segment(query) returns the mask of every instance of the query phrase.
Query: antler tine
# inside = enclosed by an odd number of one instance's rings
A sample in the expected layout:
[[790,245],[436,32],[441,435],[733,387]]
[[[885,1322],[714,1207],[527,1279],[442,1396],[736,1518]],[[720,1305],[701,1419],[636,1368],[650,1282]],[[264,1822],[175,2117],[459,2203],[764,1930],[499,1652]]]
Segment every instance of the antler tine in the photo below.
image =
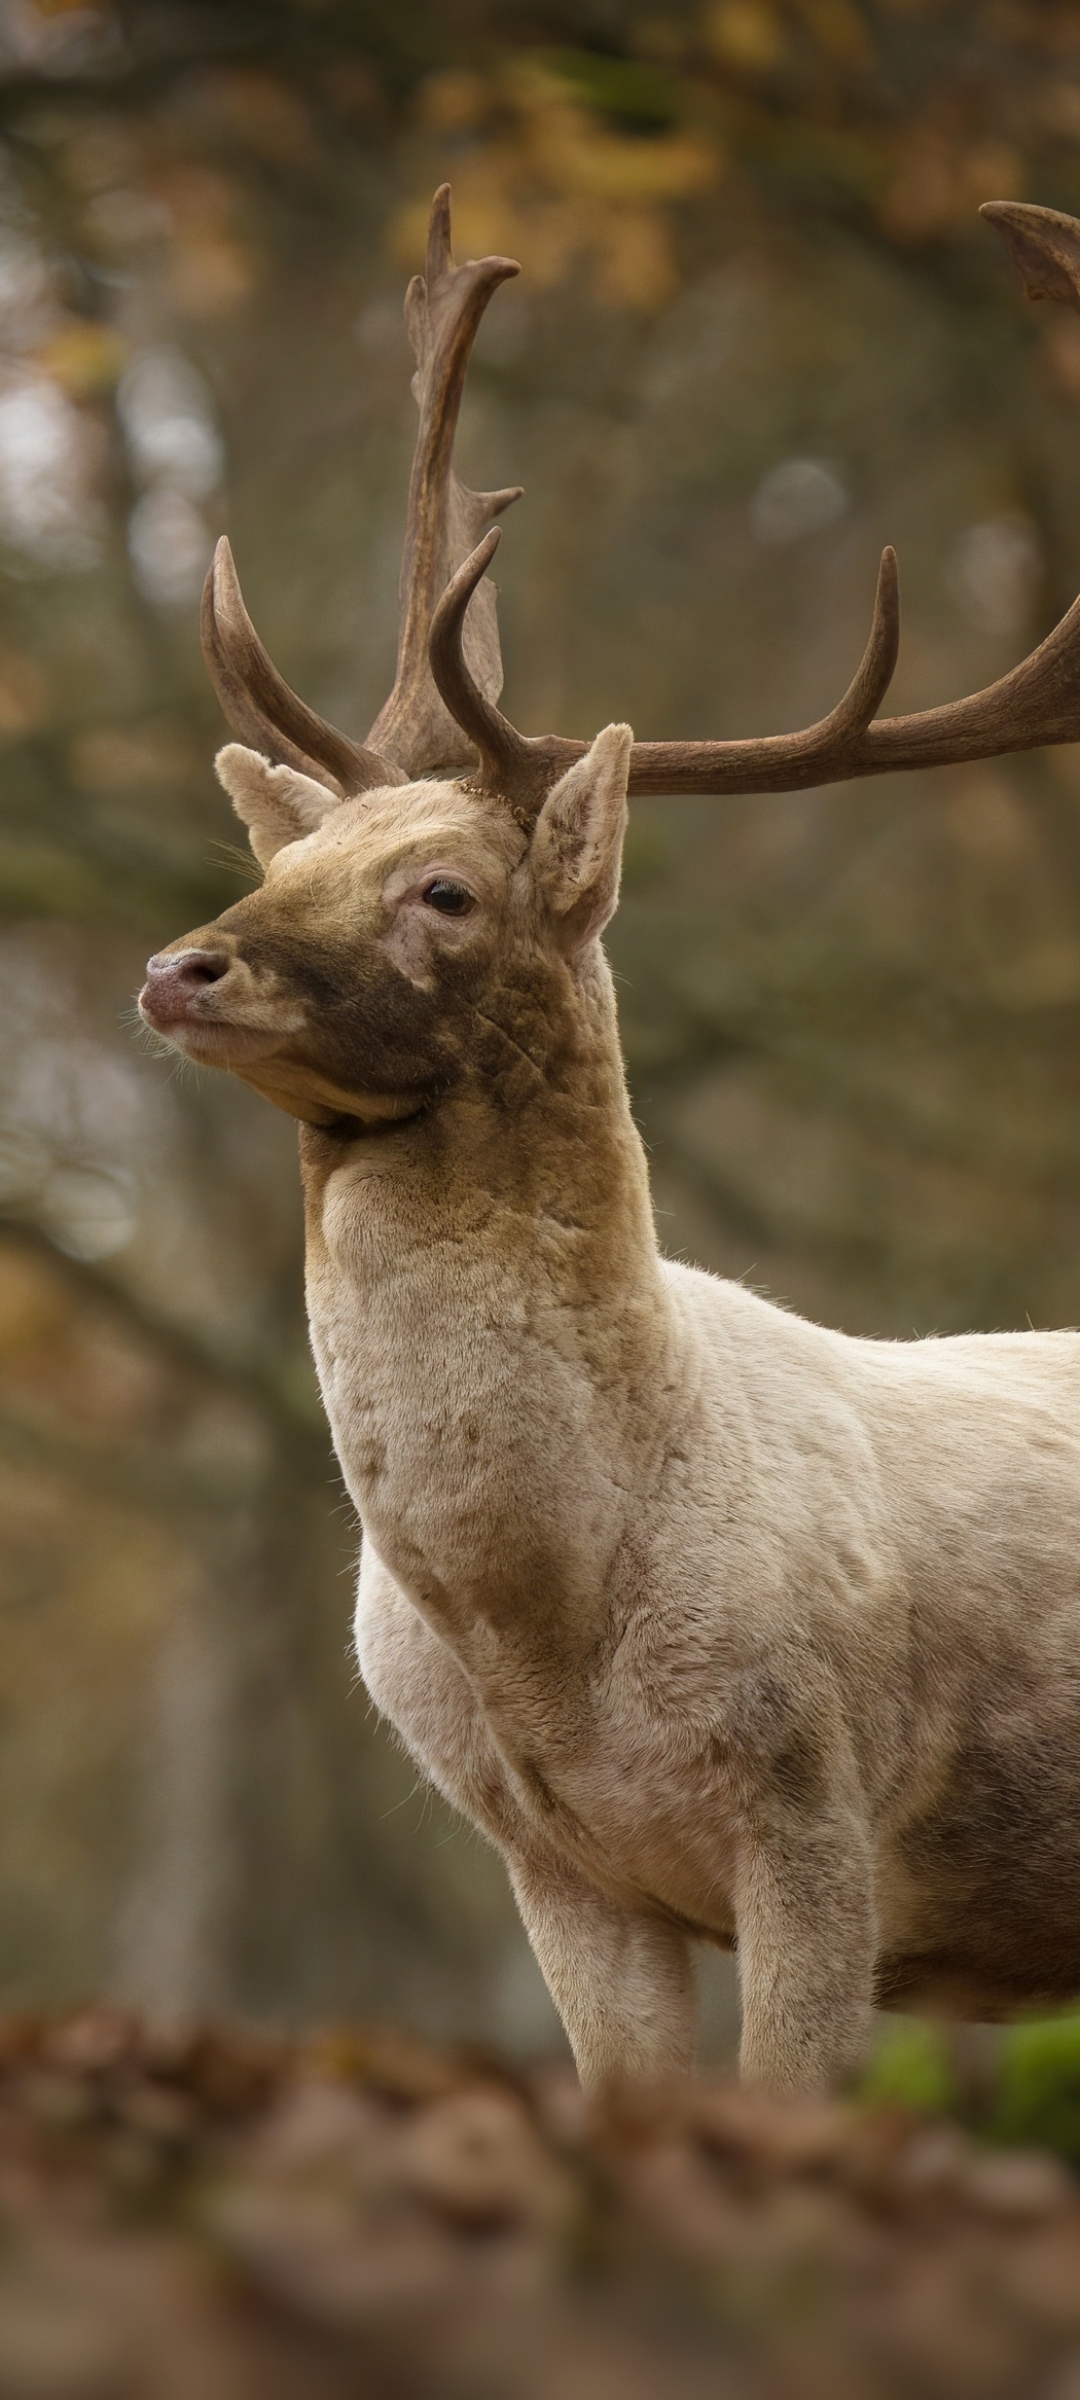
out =
[[[500,284],[520,271],[516,262],[500,256],[454,265],[451,247],[450,188],[444,184],[434,197],[429,226],[425,276],[415,276],[406,293],[405,318],[418,366],[412,386],[421,414],[409,488],[406,536],[401,569],[399,642],[395,687],[367,736],[370,743],[391,755],[415,776],[437,766],[468,767],[474,763],[469,743],[436,689],[429,664],[428,636],[433,614],[449,579],[491,521],[520,496],[520,486],[483,494],[470,491],[454,473],[452,453],[464,382],[475,337],[488,302]],[[476,591],[464,637],[477,685],[491,702],[498,700],[502,679],[494,586]]]
[[881,556],[870,635],[860,666],[842,699],[824,719],[796,733],[731,741],[660,743],[636,743],[631,754],[630,789],[634,795],[718,794],[805,788],[869,771],[862,762],[874,715],[891,681],[898,653],[900,630],[898,570],[895,550],[887,545]]
[[[872,688],[872,660],[879,637],[886,656],[884,632],[879,636],[883,585],[867,655],[848,694],[831,716],[804,733],[739,742],[634,744],[630,788],[634,793],[712,795],[803,789],[826,782],[899,770],[962,762],[1080,739],[1080,597],[1039,647],[998,682],[959,701],[921,712],[886,719],[872,718],[892,666],[863,716],[856,696],[865,678],[864,700]],[[884,553],[882,578],[893,553]],[[888,639],[895,642],[896,614]]]
[[1080,740],[1080,596],[1061,621],[1029,657],[994,684],[961,701],[909,716],[876,721],[868,729],[861,757],[851,772],[876,774],[897,768],[948,764]]
[[[742,742],[689,744],[635,743],[631,751],[629,789],[635,795],[717,790],[784,789],[862,770],[842,763],[857,752],[894,671],[899,639],[899,603],[895,552],[888,547],[882,555],[871,631],[862,662],[847,692],[828,717],[801,733]],[[464,657],[462,631],[469,600],[492,558],[501,536],[496,527],[466,560],[448,585],[432,622],[430,644],[431,670],[443,699],[480,753],[484,788],[500,791],[527,811],[537,811],[555,778],[586,751],[585,742],[557,736],[523,737],[477,687]],[[721,759],[726,777],[722,785],[701,778],[715,777]]]
[[203,655],[226,718],[242,739],[268,752],[276,762],[291,765],[333,787],[342,797],[405,780],[399,769],[371,749],[355,744],[309,708],[276,671],[247,614],[228,539],[220,538],[204,587],[201,617]]
[[499,544],[502,529],[494,527],[469,555],[449,582],[432,619],[428,647],[431,672],[441,698],[480,755],[482,785],[526,809],[538,809],[556,776],[586,749],[587,744],[557,735],[533,738],[522,736],[476,683],[466,659],[463,636],[469,604]]
[[897,552],[888,544],[881,555],[870,634],[862,661],[845,695],[817,730],[822,734],[822,747],[831,749],[846,740],[858,740],[870,723],[891,682],[899,650],[900,618]]

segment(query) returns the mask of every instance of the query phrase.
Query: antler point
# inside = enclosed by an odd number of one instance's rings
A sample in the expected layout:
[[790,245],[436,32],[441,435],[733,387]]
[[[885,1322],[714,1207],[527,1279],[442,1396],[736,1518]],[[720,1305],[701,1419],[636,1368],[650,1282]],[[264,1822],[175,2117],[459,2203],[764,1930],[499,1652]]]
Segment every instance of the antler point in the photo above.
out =
[[470,591],[479,580],[494,556],[502,538],[502,528],[496,525],[478,542],[457,571],[457,577],[450,580],[469,585]]
[[439,274],[453,265],[451,209],[451,187],[448,181],[438,187],[433,197],[429,217],[426,262],[426,272],[429,283],[434,281]]

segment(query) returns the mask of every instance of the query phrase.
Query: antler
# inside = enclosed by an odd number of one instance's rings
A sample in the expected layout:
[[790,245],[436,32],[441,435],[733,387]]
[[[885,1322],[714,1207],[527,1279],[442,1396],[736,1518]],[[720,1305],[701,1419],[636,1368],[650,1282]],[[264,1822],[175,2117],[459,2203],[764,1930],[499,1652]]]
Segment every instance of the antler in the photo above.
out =
[[[894,671],[900,630],[895,554],[888,548],[882,557],[872,629],[862,664],[845,696],[827,718],[797,733],[730,741],[635,742],[631,754],[629,788],[635,795],[730,794],[799,789],[858,776],[973,759],[1080,739],[1080,598],[1041,645],[1015,669],[985,690],[946,706],[886,720],[874,717]],[[528,738],[518,733],[471,676],[461,635],[467,606],[500,537],[490,532],[449,583],[431,626],[431,667],[442,696],[481,754],[483,783],[529,810],[536,810],[556,776],[585,752],[586,743],[555,736]],[[1080,221],[1049,209],[1015,203],[988,203],[981,212],[1001,231],[1024,276],[1029,295],[1080,300]]]
[[[421,414],[410,484],[400,592],[400,634],[395,685],[364,746],[354,742],[308,708],[275,670],[247,614],[228,541],[220,540],[203,594],[202,639],[205,661],[228,721],[241,737],[347,795],[398,782],[438,767],[473,767],[473,752],[461,728],[444,706],[429,669],[427,650],[430,619],[444,585],[489,522],[520,496],[520,486],[486,494],[471,492],[453,472],[452,451],[465,376],[479,323],[495,289],[520,269],[502,256],[456,266],[451,255],[450,188],[444,184],[433,198],[425,275],[414,277],[405,297],[406,324],[418,363],[413,386]],[[494,703],[501,689],[502,674],[493,584],[477,592],[467,623],[458,629],[476,688]]]
[[[433,680],[428,657],[428,639],[433,613],[450,575],[471,552],[487,525],[521,495],[521,486],[477,494],[464,485],[453,470],[452,450],[468,363],[482,316],[497,286],[520,271],[515,261],[499,256],[455,266],[451,248],[450,187],[444,184],[434,196],[429,225],[425,276],[415,276],[404,299],[406,325],[418,364],[412,387],[421,417],[410,483],[400,587],[400,631],[395,685],[367,738],[417,775],[436,765],[473,766],[474,760],[462,723],[446,708]],[[469,593],[476,596],[463,628],[463,645],[476,687],[490,703],[497,700],[503,683],[494,587],[476,577]]]
[[307,707],[275,669],[247,614],[228,539],[220,538],[202,593],[201,638],[204,659],[229,724],[244,740],[269,753],[275,761],[315,775],[342,796],[406,780],[390,761],[349,739]]
[[[420,412],[401,576],[399,649],[395,685],[364,746],[352,741],[309,709],[276,672],[248,618],[227,541],[219,543],[203,602],[203,650],[224,711],[241,736],[347,794],[401,781],[437,767],[472,768],[476,746],[483,785],[532,815],[557,776],[586,750],[585,743],[560,736],[524,737],[498,709],[501,667],[493,585],[483,580],[501,535],[483,529],[519,495],[519,488],[475,494],[453,472],[452,448],[467,367],[479,322],[495,288],[519,269],[502,256],[455,266],[450,245],[449,187],[443,185],[432,204],[425,277],[415,277],[406,296],[406,321],[418,364],[413,386]],[[984,691],[943,707],[887,720],[875,717],[896,665],[899,619],[895,554],[883,552],[873,622],[864,658],[848,692],[827,717],[800,732],[742,740],[634,743],[629,785],[633,794],[719,794],[795,789],[912,766],[932,766],[1080,739],[1080,600],[1027,660]],[[1080,300],[1080,221],[1046,208],[991,202],[981,211],[1003,233],[1031,295]]]
[[[899,602],[895,551],[887,547],[882,554],[871,632],[860,668],[842,699],[827,717],[800,733],[733,742],[633,743],[629,787],[634,794],[712,793],[794,789],[868,771],[860,764],[869,724],[894,672],[899,636]],[[431,635],[431,667],[442,694],[481,753],[483,783],[527,808],[538,808],[555,778],[586,751],[587,743],[559,736],[523,737],[477,689],[464,659],[459,629],[472,591],[486,568],[500,537],[495,528],[455,575],[436,612]]]

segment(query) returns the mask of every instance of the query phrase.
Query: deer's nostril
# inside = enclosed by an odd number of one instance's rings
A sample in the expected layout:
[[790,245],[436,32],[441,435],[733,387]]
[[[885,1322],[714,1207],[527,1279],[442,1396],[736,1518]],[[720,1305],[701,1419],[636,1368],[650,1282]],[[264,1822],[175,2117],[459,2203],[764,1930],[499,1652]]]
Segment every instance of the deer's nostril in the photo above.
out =
[[177,953],[156,955],[147,962],[147,977],[151,982],[167,979],[175,985],[195,986],[217,982],[227,974],[231,962],[227,954],[206,949],[193,949]]
[[193,981],[207,984],[222,980],[227,973],[230,963],[228,956],[218,952],[188,953],[182,960],[182,970],[185,976]]

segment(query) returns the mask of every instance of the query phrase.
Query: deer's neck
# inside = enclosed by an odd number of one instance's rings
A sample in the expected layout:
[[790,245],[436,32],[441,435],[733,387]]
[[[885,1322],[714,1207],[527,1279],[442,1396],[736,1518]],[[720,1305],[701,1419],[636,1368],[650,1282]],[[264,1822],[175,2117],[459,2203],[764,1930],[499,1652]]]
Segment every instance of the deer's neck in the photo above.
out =
[[639,1488],[660,1417],[659,1392],[671,1374],[671,1329],[653,1230],[644,1157],[628,1104],[606,976],[575,1042],[541,1077],[527,1061],[509,1062],[510,1085],[462,1088],[424,1121],[348,1145],[306,1128],[301,1140],[308,1222],[308,1295],[314,1350],[339,1456],[353,1499],[380,1554],[423,1609],[466,1652],[476,1627],[593,1638],[601,1628],[604,1571],[625,1536],[626,1494]]

